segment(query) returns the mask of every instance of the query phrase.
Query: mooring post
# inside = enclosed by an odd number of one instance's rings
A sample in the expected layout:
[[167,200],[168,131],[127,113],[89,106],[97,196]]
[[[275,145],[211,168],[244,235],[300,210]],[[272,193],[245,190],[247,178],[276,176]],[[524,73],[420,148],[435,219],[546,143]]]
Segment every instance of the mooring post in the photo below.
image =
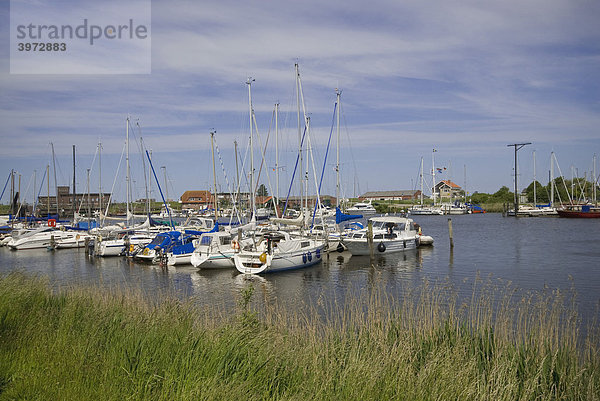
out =
[[367,240],[369,248],[370,259],[371,263],[372,264],[374,257],[373,238],[373,226],[371,221],[369,221],[368,224],[367,236]]
[[89,244],[90,240],[89,236],[86,236],[85,241],[84,239],[85,255],[87,256],[91,255],[90,254]]
[[449,240],[450,238],[450,249],[452,250],[454,245],[453,242],[453,236],[452,219],[448,217]]

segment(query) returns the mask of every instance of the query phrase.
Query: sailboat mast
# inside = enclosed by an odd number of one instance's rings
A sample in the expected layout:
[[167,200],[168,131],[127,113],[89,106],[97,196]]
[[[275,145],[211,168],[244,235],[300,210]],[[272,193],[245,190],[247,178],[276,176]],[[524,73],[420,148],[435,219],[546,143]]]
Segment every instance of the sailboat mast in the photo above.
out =
[[241,207],[240,198],[240,184],[239,173],[238,158],[237,141],[234,141],[235,158],[236,166],[236,194],[235,198],[236,200],[236,204],[240,205]]
[[420,178],[420,202],[421,208],[423,205],[423,195],[424,187],[423,182],[424,178],[423,175],[424,165],[424,161],[423,157],[421,157],[421,161]]
[[336,206],[339,207],[340,203],[339,199],[340,197],[340,125],[341,103],[340,105],[341,97],[341,92],[336,88],[337,106],[337,130],[336,135],[337,135],[336,158]]
[[[297,108],[298,130],[298,139],[299,165],[301,169],[303,168],[302,143],[302,129],[300,115],[300,82],[299,67],[298,63],[295,63],[296,82],[297,102]],[[302,214],[303,198],[303,177],[300,182],[300,204],[301,212]]]
[[248,77],[246,84],[248,85],[249,103],[249,110],[250,132],[250,156],[251,161],[250,170],[250,185],[251,207],[251,216],[255,215],[255,202],[256,202],[254,190],[254,166],[253,143],[253,111],[251,93],[251,84],[255,81],[252,77]]
[[59,198],[57,181],[56,174],[55,153],[53,143],[49,143],[51,144],[52,152],[52,156],[53,164],[55,189],[56,199],[56,206],[57,220],[59,217]]
[[130,118],[127,115],[126,124],[126,184],[127,188],[126,189],[126,216],[127,226],[129,226],[129,222],[130,218],[129,214],[130,198],[130,176],[129,153],[129,122]]
[[101,153],[102,147],[101,143],[98,143],[99,166],[99,191],[98,210],[101,211],[102,209],[102,202],[103,198],[102,187],[102,177],[101,173],[102,169],[101,158]]
[[[278,210],[277,206],[279,201],[279,152],[278,143],[279,139],[278,130],[278,123],[279,103],[275,103],[275,135],[276,159],[275,163],[276,175],[276,187],[275,202],[275,206],[276,214],[278,214],[277,209]],[[277,215],[277,217],[281,217],[279,216]]]
[[218,214],[218,195],[216,179],[215,159],[214,150],[214,136],[215,132],[211,130],[210,134],[211,138],[211,151],[212,157],[213,171],[214,195],[215,220],[219,217]]
[[38,170],[34,169],[33,180],[34,184],[33,185],[33,203],[32,201],[33,207],[33,216],[35,216],[36,202],[35,198],[37,185],[37,171]]
[[87,227],[89,233],[90,227],[91,212],[90,195],[90,170],[88,167],[87,172],[87,220],[88,224]]
[[537,194],[535,186],[536,187],[537,187],[535,177],[535,149],[533,152],[533,206],[534,208],[536,204],[537,206]]
[[593,159],[593,175],[592,179],[593,187],[593,199],[594,205],[598,206],[597,205],[597,185],[596,166],[596,154],[594,154]]
[[49,219],[50,213],[50,183],[49,170],[49,166],[48,164],[46,169],[47,185],[47,215]]
[[432,194],[433,202],[434,206],[436,202],[435,189],[436,185],[435,178],[435,171],[434,154],[436,151],[436,149],[433,149],[432,154],[432,183],[433,187],[432,188]]
[[554,205],[554,190],[555,192],[554,183],[554,162],[555,156],[554,152],[551,152],[551,167],[550,171],[551,191],[551,196],[550,201],[552,208]]

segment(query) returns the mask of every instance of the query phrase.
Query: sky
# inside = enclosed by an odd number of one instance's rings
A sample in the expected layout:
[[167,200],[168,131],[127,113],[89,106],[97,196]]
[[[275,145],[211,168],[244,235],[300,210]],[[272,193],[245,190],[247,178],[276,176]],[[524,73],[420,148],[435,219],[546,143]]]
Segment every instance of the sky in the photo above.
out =
[[[525,187],[535,175],[542,184],[547,183],[551,152],[555,152],[563,176],[591,176],[594,154],[600,154],[600,21],[600,1],[545,0],[488,2],[474,1],[299,1],[155,1],[151,3],[151,72],[147,74],[10,74],[10,1],[0,2],[0,67],[0,186],[13,168],[21,175],[21,193],[28,200],[38,191],[48,164],[53,185],[51,142],[54,146],[58,185],[72,184],[72,145],[76,145],[76,191],[85,193],[89,168],[91,191],[112,191],[118,199],[125,199],[125,160],[121,161],[128,115],[131,121],[130,160],[134,198],[144,198],[144,167],[139,139],[151,150],[158,180],[171,199],[178,199],[185,190],[213,189],[210,131],[215,131],[217,186],[222,192],[234,187],[237,173],[234,140],[238,145],[238,169],[244,183],[249,167],[248,77],[252,77],[252,102],[261,139],[254,139],[256,172],[260,169],[262,147],[269,137],[260,178],[271,194],[287,195],[294,170],[298,137],[294,63],[298,63],[307,115],[311,118],[310,142],[313,153],[309,178],[323,176],[321,193],[335,196],[336,129],[328,149],[337,89],[341,90],[340,168],[342,195],[348,198],[369,191],[420,188],[419,169],[424,158],[426,188],[431,185],[432,154],[442,171],[435,179],[451,179],[471,192],[492,192],[514,183],[514,150],[508,144],[532,142],[519,151],[519,188]],[[272,119],[275,102],[281,105],[278,119],[279,191],[275,179],[275,128]],[[79,2],[62,0],[57,2],[65,11]],[[151,183],[152,197],[159,198],[155,182]],[[100,142],[102,146],[100,170],[97,152]],[[127,11],[135,17],[135,6]]]

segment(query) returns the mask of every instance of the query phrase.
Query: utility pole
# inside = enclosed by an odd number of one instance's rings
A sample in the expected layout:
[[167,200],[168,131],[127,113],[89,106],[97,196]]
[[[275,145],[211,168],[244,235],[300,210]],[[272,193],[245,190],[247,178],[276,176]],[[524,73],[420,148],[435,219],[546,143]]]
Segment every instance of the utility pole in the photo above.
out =
[[72,207],[73,213],[75,216],[76,206],[76,174],[75,167],[76,163],[75,158],[75,145],[73,145],[73,186],[72,203]]
[[518,150],[527,145],[529,145],[532,143],[516,143],[514,144],[507,145],[507,147],[514,147],[514,156],[515,164],[514,168],[515,172],[515,176],[514,185],[515,183],[514,192],[514,209],[515,217],[517,217],[519,208],[518,184],[518,175],[517,154]]

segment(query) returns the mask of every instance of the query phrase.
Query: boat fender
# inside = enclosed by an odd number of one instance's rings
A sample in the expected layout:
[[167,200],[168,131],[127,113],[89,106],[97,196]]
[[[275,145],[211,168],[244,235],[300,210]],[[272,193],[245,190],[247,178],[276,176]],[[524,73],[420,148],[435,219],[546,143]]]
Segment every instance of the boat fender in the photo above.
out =
[[308,252],[307,257],[309,262],[312,261],[312,253],[310,252]]
[[318,260],[321,256],[321,255],[319,247],[316,251],[316,256]]
[[344,250],[344,246],[340,243],[339,243],[336,250],[337,250],[338,253],[342,253]]
[[385,244],[382,242],[381,241],[377,247],[378,251],[382,253],[385,252],[386,248]]
[[304,253],[303,252],[302,257],[303,263],[306,263],[307,261],[307,255]]
[[259,257],[260,262],[263,264],[265,264],[267,260],[267,254],[263,252]]
[[130,244],[129,248],[129,252],[132,253],[134,252],[135,248],[136,247],[132,244]]

